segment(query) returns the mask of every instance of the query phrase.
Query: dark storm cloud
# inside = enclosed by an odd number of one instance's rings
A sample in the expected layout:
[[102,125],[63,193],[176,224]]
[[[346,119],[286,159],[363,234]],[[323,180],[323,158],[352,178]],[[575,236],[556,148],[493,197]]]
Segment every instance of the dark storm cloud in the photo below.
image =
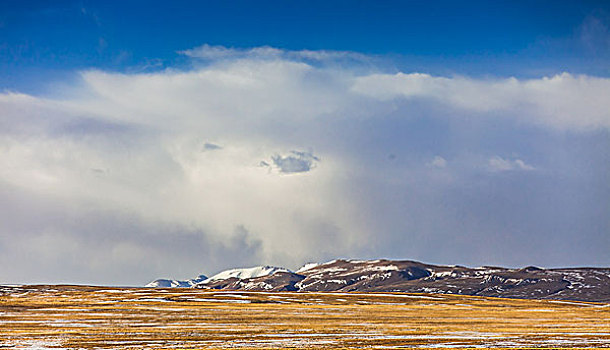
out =
[[[589,265],[609,265],[610,261],[603,252],[610,249],[610,200],[610,152],[609,131],[559,133],[548,130],[529,128],[505,122],[500,126],[477,125],[478,131],[470,130],[460,115],[455,114],[451,140],[438,132],[426,133],[430,138],[442,140],[432,147],[426,146],[430,139],[406,137],[391,145],[402,150],[398,158],[406,158],[404,162],[385,165],[380,161],[374,164],[383,171],[372,177],[364,173],[352,176],[350,191],[358,196],[356,200],[363,207],[375,239],[361,251],[364,256],[371,258],[382,256],[397,258],[407,257],[436,263],[474,265],[493,264],[515,266],[537,265],[544,266]],[[407,135],[417,128],[418,121],[400,122],[386,119],[377,121],[373,132],[363,129],[358,132],[363,139],[362,148],[354,147],[351,152],[355,163],[369,162],[374,154],[381,158],[387,149],[383,144],[371,150],[366,139],[385,139],[395,133]],[[435,153],[445,155],[443,167],[429,167]],[[497,168],[490,168],[489,159],[504,159]],[[432,150],[427,157],[418,156],[418,149]],[[496,154],[519,153],[502,158]],[[483,155],[473,157],[473,148]],[[528,160],[520,164],[517,159]]]
[[84,205],[76,209],[10,186],[0,186],[0,205],[3,209],[0,213],[0,263],[4,266],[13,266],[17,268],[5,270],[0,279],[0,283],[72,283],[142,285],[160,276],[183,277],[195,276],[201,273],[210,274],[227,267],[227,258],[244,267],[261,261],[261,241],[252,236],[244,225],[237,225],[233,233],[221,240],[200,228],[145,220],[138,216],[111,210],[95,209]]

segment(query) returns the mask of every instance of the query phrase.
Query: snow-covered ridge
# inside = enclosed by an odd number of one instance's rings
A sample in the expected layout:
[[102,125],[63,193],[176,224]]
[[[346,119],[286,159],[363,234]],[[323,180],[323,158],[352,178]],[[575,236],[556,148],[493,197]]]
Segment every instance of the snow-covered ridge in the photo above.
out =
[[243,279],[254,278],[272,275],[279,272],[292,272],[287,269],[282,267],[266,266],[255,266],[257,267],[231,269],[223,271],[201,282],[203,284],[208,283],[213,281],[224,280],[231,278]]
[[223,271],[209,278],[204,275],[199,275],[197,278],[186,280],[157,279],[149,283],[144,287],[161,288],[189,288],[221,280],[226,280],[232,278],[236,278],[240,280],[260,277],[272,275],[279,272],[292,272],[284,267],[266,266],[255,266],[257,267],[231,269]]
[[297,270],[296,269],[295,273],[299,273],[316,267],[320,265],[320,263],[310,262],[312,263],[307,263],[305,264]]
[[144,287],[159,288],[189,288],[195,286],[195,285],[204,281],[208,278],[203,274],[193,279],[185,280],[158,279],[149,283]]
[[308,263],[294,272],[282,267],[265,266],[231,269],[219,273],[209,278],[203,276],[187,281],[161,279],[150,283],[147,287],[168,288],[197,288],[221,290],[325,292],[395,292],[418,293],[444,293],[499,297],[569,300],[581,300],[610,302],[610,268],[562,268],[546,269],[529,266],[522,268],[509,268],[490,266],[471,268],[460,266],[434,265],[408,260],[361,260],[340,259],[322,263]]

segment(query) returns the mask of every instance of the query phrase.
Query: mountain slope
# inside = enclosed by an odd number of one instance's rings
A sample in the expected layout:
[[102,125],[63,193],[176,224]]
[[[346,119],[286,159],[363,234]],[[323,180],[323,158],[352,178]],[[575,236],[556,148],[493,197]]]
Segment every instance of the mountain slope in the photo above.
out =
[[209,278],[201,283],[209,283],[215,281],[221,280],[225,280],[231,278],[243,279],[254,278],[272,275],[278,272],[290,272],[289,270],[284,268],[271,266],[256,266],[258,267],[232,269],[223,271]]
[[398,261],[388,260],[334,260],[323,264],[309,264],[294,272],[281,268],[268,267],[228,270],[205,280],[186,287],[235,290],[268,291],[304,291],[366,292],[450,293],[454,294],[535,299],[598,301],[610,302],[610,268],[572,268],[544,269],[533,267],[514,269],[499,267],[487,267],[470,268],[459,266],[440,266],[405,260]]
[[204,275],[200,275],[194,279],[184,280],[158,279],[149,283],[144,287],[163,288],[187,288],[192,287],[208,278]]

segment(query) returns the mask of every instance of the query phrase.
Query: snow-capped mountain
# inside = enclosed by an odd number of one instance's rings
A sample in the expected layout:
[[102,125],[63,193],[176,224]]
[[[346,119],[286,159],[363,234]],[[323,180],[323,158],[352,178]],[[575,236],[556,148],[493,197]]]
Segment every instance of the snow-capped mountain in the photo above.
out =
[[299,273],[300,273],[304,271],[308,270],[317,266],[321,264],[316,262],[311,262],[305,264],[297,270],[294,272]]
[[307,264],[294,272],[284,268],[266,266],[228,270],[196,283],[179,284],[186,281],[170,281],[179,283],[170,286],[215,289],[263,291],[308,291],[441,293],[515,298],[581,300],[586,301],[610,301],[610,268],[563,268],[545,269],[534,267],[516,269],[488,266],[473,268],[458,266],[440,266],[405,260],[398,261],[388,260],[335,260],[320,264],[314,263]]
[[241,268],[226,270],[219,273],[199,283],[208,283],[220,280],[224,280],[232,278],[243,279],[255,278],[260,277],[272,275],[278,272],[292,272],[289,270],[281,267],[267,266],[255,266],[257,267],[245,268]]
[[162,288],[187,288],[192,287],[201,282],[206,280],[207,276],[203,275],[199,275],[199,276],[193,279],[185,280],[181,280],[159,279],[155,280],[147,284],[145,287]]
[[257,267],[231,269],[223,271],[209,278],[202,274],[193,279],[185,280],[157,279],[147,284],[146,287],[161,288],[177,288],[204,287],[207,285],[212,285],[219,281],[252,279],[272,275],[279,272],[292,273],[291,271],[285,268],[272,266],[255,266]]

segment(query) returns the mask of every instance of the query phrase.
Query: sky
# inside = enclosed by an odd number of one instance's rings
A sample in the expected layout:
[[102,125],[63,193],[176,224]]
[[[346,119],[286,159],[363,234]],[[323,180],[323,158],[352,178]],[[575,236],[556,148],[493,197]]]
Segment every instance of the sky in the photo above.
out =
[[437,264],[563,267],[568,266],[610,266],[610,5],[605,1],[439,1],[434,3],[409,1],[175,1],[50,1],[0,1],[0,283],[55,283],[141,285],[159,277],[188,278],[232,268],[266,264],[296,269],[304,263],[342,258],[373,259],[408,259]]

